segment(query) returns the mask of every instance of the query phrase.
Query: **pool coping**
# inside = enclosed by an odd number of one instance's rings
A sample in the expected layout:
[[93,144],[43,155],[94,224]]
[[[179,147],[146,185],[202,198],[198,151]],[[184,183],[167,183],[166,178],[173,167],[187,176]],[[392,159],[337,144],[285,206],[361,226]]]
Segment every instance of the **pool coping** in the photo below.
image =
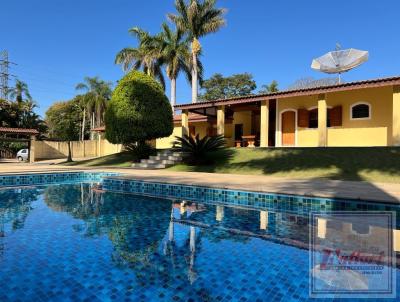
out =
[[388,203],[395,204],[400,204],[400,184],[392,183],[378,183],[359,181],[351,181],[320,179],[298,179],[256,175],[225,174],[217,173],[181,172],[158,170],[137,170],[122,168],[86,167],[67,168],[59,167],[48,167],[47,169],[31,170],[27,167],[27,169],[22,171],[1,171],[0,175],[18,175],[52,173],[87,172],[108,172],[119,173],[119,178],[170,184],[175,184],[190,185],[222,189],[240,190],[244,191],[277,194],[312,197],[315,198],[346,199]]
[[[179,181],[165,177],[160,176],[132,175],[122,173],[117,176],[106,176],[103,178],[140,181],[150,183],[169,184],[176,185],[191,186],[227,190],[236,190],[246,192],[292,196],[299,196],[313,198],[323,198],[335,200],[349,200],[396,204],[400,204],[400,199],[395,196],[391,195],[380,188],[375,184],[360,182],[356,182],[328,180],[304,180],[294,179],[283,181],[282,183],[290,183],[293,187],[282,189],[277,186],[268,186],[266,189],[258,184],[222,184],[219,182],[215,182],[211,179],[210,181],[195,181],[190,178],[186,180],[179,179]],[[305,184],[311,183],[323,186],[328,183],[332,183],[342,187],[336,191],[330,187],[326,190],[317,193],[312,189],[302,187]],[[347,190],[343,190],[343,186],[347,184],[348,186]],[[235,175],[245,177],[248,175]]]

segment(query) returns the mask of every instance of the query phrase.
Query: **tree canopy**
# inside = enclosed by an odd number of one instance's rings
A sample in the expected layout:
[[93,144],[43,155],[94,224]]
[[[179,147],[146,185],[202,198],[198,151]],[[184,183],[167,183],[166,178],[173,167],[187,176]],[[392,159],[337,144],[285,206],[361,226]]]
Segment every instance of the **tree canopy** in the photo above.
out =
[[49,137],[59,139],[64,141],[68,141],[68,145],[69,149],[67,161],[72,161],[71,153],[71,149],[70,142],[79,139],[80,129],[81,111],[79,107],[78,101],[75,99],[70,101],[64,102],[59,102],[55,103],[47,110],[46,115],[46,122],[49,127]]
[[142,143],[148,140],[169,136],[173,130],[173,119],[171,107],[161,85],[150,76],[138,71],[132,71],[120,80],[114,92],[107,108],[105,116],[106,132],[106,138],[112,143],[130,144],[136,142]]
[[259,92],[260,93],[271,93],[278,92],[279,90],[278,86],[278,82],[275,80],[273,80],[270,84],[264,85],[263,84]]
[[218,73],[213,75],[210,79],[205,80],[203,83],[202,89],[204,93],[199,98],[205,101],[238,96],[248,95],[253,93],[257,86],[254,80],[252,75],[248,73],[236,74],[226,77]]

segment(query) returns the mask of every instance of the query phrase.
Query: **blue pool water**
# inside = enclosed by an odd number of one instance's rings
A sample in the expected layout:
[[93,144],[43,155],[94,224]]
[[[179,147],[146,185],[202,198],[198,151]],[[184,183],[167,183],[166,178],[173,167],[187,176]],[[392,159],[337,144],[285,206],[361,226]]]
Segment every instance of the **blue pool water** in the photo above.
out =
[[[8,188],[0,188],[0,301],[227,301],[307,301],[309,294],[308,264],[309,216],[303,207],[288,206],[284,208],[275,202],[255,207],[214,203],[209,200],[187,201],[101,191],[95,184],[101,179],[94,175],[76,179],[64,179],[61,184],[44,185],[39,183],[26,187],[18,187],[18,182],[8,183]],[[388,210],[400,211],[397,206],[383,205]],[[364,211],[374,204],[365,204]],[[356,205],[349,203],[349,209]],[[341,209],[346,209],[346,203]]]

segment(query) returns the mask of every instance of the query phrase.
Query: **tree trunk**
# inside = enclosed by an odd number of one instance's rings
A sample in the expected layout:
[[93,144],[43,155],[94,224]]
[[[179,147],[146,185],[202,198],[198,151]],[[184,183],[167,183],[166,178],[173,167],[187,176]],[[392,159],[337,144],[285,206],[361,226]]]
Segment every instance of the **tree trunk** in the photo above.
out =
[[86,115],[86,108],[84,108],[83,113],[82,128],[82,133],[81,140],[84,141],[85,131]]
[[71,141],[68,141],[68,153],[67,162],[72,162],[72,154],[71,145]]
[[195,51],[192,51],[193,66],[192,69],[192,103],[197,103],[198,87],[198,80],[197,61],[197,55]]
[[171,80],[171,106],[174,114],[174,108],[176,104],[176,79],[174,78],[172,79]]
[[[90,117],[91,121],[91,129],[93,129],[95,127],[94,124],[94,112],[91,113],[91,119]],[[94,138],[94,132],[92,131],[90,133],[90,139],[93,140]]]

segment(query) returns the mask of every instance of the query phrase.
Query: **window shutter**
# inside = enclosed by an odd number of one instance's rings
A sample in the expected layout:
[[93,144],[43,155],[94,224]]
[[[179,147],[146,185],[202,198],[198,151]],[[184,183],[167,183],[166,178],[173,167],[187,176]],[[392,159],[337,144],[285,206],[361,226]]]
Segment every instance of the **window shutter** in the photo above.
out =
[[309,127],[309,113],[307,109],[298,109],[298,127],[302,127],[307,128]]
[[342,106],[335,106],[337,107],[333,107],[330,111],[329,109],[330,126],[334,127],[338,126],[342,126]]

